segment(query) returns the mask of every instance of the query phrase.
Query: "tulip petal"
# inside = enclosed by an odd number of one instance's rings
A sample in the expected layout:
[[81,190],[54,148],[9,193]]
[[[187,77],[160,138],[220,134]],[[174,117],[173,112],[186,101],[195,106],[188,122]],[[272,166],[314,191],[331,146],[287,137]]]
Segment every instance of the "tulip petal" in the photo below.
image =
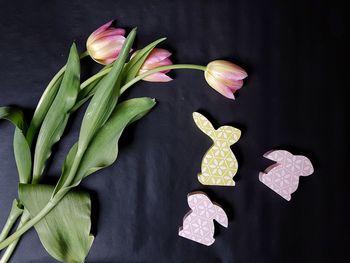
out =
[[108,65],[114,62],[117,58],[119,54],[119,52],[117,55],[109,57],[109,58],[97,61],[96,59],[96,61],[101,64],[104,65]]
[[234,92],[236,91],[231,90],[230,87],[223,85],[225,84],[220,84],[215,90],[221,94],[222,95],[230,99],[235,99]]
[[136,56],[139,51],[140,50],[137,50],[131,54],[130,60],[134,58],[134,56]]
[[208,64],[208,71],[209,71],[218,79],[224,79],[239,80],[243,79],[247,77],[247,74],[245,70],[238,66],[230,62],[222,60],[217,60]]
[[168,58],[161,60],[155,63],[149,64],[151,63],[144,63],[143,68],[142,66],[142,70],[150,70],[158,67],[170,65],[172,64],[172,61]]
[[95,59],[102,59],[107,58],[111,56],[117,52],[118,55],[125,41],[125,37],[121,36],[115,36],[113,37],[108,37],[111,38],[107,41],[97,41],[90,47],[89,54]]
[[113,62],[118,56],[123,44],[125,40],[125,30],[121,28],[115,28],[112,26],[113,20],[103,25],[93,32],[89,37],[87,41],[87,49],[90,56],[97,62],[105,65]]
[[231,90],[235,91],[241,88],[242,88],[243,84],[243,80],[233,80],[225,79],[227,80],[223,80],[222,83],[223,84],[226,86],[228,86]]
[[145,81],[154,82],[168,82],[174,80],[165,74],[165,73],[158,72],[153,74],[152,74],[142,79]]
[[103,32],[102,32],[98,35],[98,39],[97,37],[96,40],[102,38],[104,38],[110,36],[115,36],[120,35],[124,36],[125,34],[125,30],[121,28],[111,28],[107,30]]
[[92,33],[91,34],[88,39],[87,42],[87,46],[91,45],[92,42],[95,41],[99,34],[103,32],[108,28],[110,27],[113,22],[113,20],[112,20],[108,22],[103,25],[97,29]]
[[151,65],[159,62],[171,56],[171,53],[167,50],[158,48],[154,48],[150,54],[149,55],[146,61],[145,60],[145,65]]
[[221,94],[227,98],[235,100],[234,92],[232,92],[227,86],[227,90],[223,93]]
[[207,71],[205,73],[205,78],[210,87],[211,87],[224,96],[230,99],[235,99],[234,95],[234,91],[232,90],[222,82],[218,81],[214,76]]
[[118,36],[111,36],[104,38],[102,38],[94,42],[90,49],[95,51],[96,52],[102,49],[105,49],[110,48],[114,46],[115,48],[119,48],[120,44],[123,44],[125,40],[125,37],[120,35],[116,35]]
[[[164,49],[156,48],[154,48],[148,56],[139,71],[138,74],[139,75],[143,74],[153,69],[163,66],[171,65],[172,61],[168,57],[172,55],[171,54],[170,52]],[[150,75],[142,79],[145,81],[156,82],[168,82],[172,80],[173,79],[166,75],[170,70],[164,70]],[[131,57],[132,58],[137,54],[137,50]]]
[[247,73],[243,70],[241,71],[216,71],[214,75],[216,76],[214,77],[220,78],[232,80],[241,80],[247,77]]
[[111,26],[114,21],[115,20],[110,20],[110,21],[104,24],[94,31],[95,32],[91,33],[96,35],[104,31]]
[[216,60],[209,63],[205,71],[205,78],[209,85],[221,94],[230,99],[234,99],[234,93],[243,86],[243,79],[247,77],[247,73],[240,67],[230,62],[222,60]]

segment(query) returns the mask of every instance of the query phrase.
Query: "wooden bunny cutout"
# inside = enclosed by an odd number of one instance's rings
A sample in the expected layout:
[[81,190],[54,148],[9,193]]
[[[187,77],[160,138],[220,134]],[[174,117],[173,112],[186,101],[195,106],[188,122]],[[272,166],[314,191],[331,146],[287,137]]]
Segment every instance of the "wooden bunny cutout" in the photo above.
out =
[[300,176],[307,176],[311,175],[314,171],[313,166],[311,162],[307,157],[298,155],[294,155],[287,151],[283,150],[276,150],[268,152],[263,156],[266,158],[276,162],[276,163],[267,168],[264,172],[260,172],[259,176],[259,180],[278,194],[290,202],[292,192],[295,192],[298,186]]
[[186,238],[205,245],[209,246],[214,243],[214,224],[213,220],[216,220],[221,226],[228,227],[228,219],[226,214],[222,208],[216,204],[211,202],[211,201],[205,193],[201,192],[193,192],[188,195],[188,204],[191,209],[191,211],[185,215],[183,222],[183,226],[179,228],[179,236]]
[[201,168],[201,172],[198,176],[198,180],[204,185],[234,186],[236,184],[233,180],[234,175],[237,173],[238,168],[238,164],[234,154],[229,147],[237,142],[241,136],[241,132],[240,130],[230,126],[223,126],[215,130],[214,128],[207,118],[198,112],[193,112],[193,118],[198,128],[212,139],[214,143],[206,153],[202,161]]

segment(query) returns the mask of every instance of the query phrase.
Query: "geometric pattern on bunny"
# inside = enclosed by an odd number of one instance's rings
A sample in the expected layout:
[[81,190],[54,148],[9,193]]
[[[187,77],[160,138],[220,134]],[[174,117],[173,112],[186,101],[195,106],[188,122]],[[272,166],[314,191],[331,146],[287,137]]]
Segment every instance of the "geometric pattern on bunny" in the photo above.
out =
[[198,180],[204,185],[234,186],[235,184],[233,178],[238,169],[238,162],[230,147],[232,145],[238,141],[241,135],[241,131],[239,129],[229,126],[223,126],[215,130],[213,126],[207,118],[198,112],[194,112],[193,117],[194,121],[198,128],[212,139],[213,144],[203,157],[201,167],[201,172],[198,176]]
[[307,157],[299,155],[294,155],[287,151],[283,150],[274,150],[268,152],[263,155],[266,158],[276,162],[276,163],[267,168],[264,172],[259,172],[259,180],[271,189],[288,201],[292,200],[291,199],[291,194],[297,190],[299,182],[299,176],[307,176],[311,175],[315,171],[311,162]]
[[228,219],[226,214],[222,208],[217,204],[212,202],[207,195],[203,192],[196,191],[189,194],[187,198],[189,207],[192,208],[190,212],[186,214],[183,220],[183,226],[179,228],[179,236],[183,237],[202,244],[209,246],[214,243],[214,224],[213,220],[216,220],[221,226],[228,227]]

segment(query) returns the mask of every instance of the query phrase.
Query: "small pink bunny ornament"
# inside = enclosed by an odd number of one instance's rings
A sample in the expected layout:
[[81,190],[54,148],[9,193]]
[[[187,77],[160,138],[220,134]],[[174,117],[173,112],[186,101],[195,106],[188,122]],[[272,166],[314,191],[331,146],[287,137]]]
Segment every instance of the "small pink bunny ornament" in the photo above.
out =
[[311,162],[307,157],[299,155],[294,155],[287,151],[283,150],[274,150],[268,152],[264,154],[264,157],[271,160],[276,162],[276,163],[267,168],[264,172],[260,172],[259,176],[259,180],[274,191],[285,199],[289,201],[291,200],[291,194],[296,191],[299,181],[299,176],[307,176],[311,175],[314,171],[313,166]]
[[179,228],[179,236],[183,237],[202,244],[209,246],[214,243],[214,224],[213,220],[216,220],[221,226],[228,227],[228,219],[226,214],[222,208],[217,204],[212,202],[206,194],[198,191],[190,193],[187,198],[189,207],[192,208],[190,212],[186,214],[183,220],[183,226]]

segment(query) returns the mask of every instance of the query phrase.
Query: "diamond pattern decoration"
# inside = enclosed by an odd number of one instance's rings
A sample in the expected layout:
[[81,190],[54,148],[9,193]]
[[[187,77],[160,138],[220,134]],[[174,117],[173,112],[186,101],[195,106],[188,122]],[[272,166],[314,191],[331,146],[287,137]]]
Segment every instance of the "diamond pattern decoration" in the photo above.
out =
[[314,171],[311,161],[307,157],[298,155],[294,155],[287,151],[283,150],[275,150],[268,152],[263,156],[266,158],[276,162],[276,163],[266,169],[265,172],[260,172],[259,176],[259,180],[278,194],[284,198],[289,201],[291,200],[291,194],[297,190],[299,182],[299,176],[307,176],[311,175]]
[[209,246],[214,243],[214,224],[213,220],[216,220],[221,226],[228,227],[228,219],[226,214],[222,208],[218,205],[212,202],[207,195],[203,192],[193,192],[188,195],[188,204],[191,210],[185,217],[183,221],[183,226],[179,228],[179,236],[183,237],[202,244]]
[[208,150],[203,158],[201,168],[201,172],[198,176],[198,180],[204,185],[234,186],[235,184],[233,178],[238,169],[238,163],[235,156],[231,150],[230,146],[237,142],[241,136],[241,132],[239,129],[229,126],[223,126],[216,130],[214,128],[207,118],[198,112],[194,112],[193,117],[194,121],[198,128],[212,139],[214,143],[210,149]]

